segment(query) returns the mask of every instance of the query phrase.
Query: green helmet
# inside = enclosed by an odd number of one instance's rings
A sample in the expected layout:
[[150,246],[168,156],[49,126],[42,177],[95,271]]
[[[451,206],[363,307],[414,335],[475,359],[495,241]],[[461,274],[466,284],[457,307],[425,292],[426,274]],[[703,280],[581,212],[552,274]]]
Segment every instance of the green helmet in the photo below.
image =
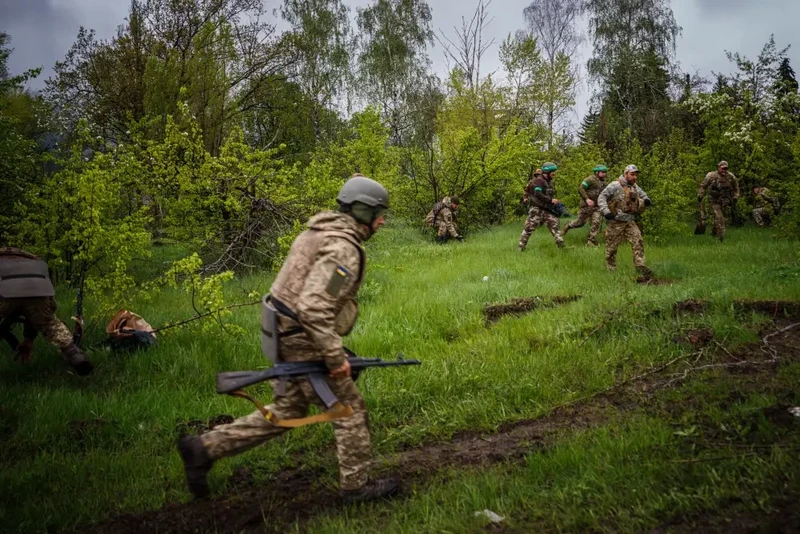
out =
[[354,175],[342,187],[337,197],[338,203],[347,205],[359,202],[371,207],[381,207],[388,210],[388,192],[386,188],[376,181],[361,175]]
[[609,168],[604,165],[600,164],[601,165],[597,165],[593,170],[593,172],[597,173],[598,172],[607,172]]
[[337,197],[340,207],[340,211],[351,214],[358,221],[365,224],[369,224],[389,208],[387,188],[376,181],[356,173],[342,187]]
[[550,173],[556,171],[558,168],[556,164],[551,162],[546,162],[542,167],[542,171],[545,173]]

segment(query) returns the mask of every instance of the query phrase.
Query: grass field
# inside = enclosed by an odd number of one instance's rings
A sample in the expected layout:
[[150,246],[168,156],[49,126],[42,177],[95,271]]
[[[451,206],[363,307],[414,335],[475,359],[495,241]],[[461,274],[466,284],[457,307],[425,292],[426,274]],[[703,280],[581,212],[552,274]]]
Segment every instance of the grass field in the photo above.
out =
[[[473,513],[488,508],[507,518],[502,525],[510,531],[647,531],[681,516],[704,521],[703,513],[723,506],[742,513],[778,511],[783,497],[800,495],[800,418],[771,417],[776,407],[800,406],[800,363],[786,361],[776,368],[742,376],[718,369],[692,374],[649,395],[627,389],[623,401],[592,402],[559,418],[564,406],[695,351],[695,347],[674,340],[688,329],[713,331],[713,341],[693,362],[703,362],[758,340],[770,317],[735,303],[741,300],[800,300],[799,243],[773,239],[767,231],[750,227],[730,230],[725,244],[688,234],[659,245],[646,242],[647,263],[666,285],[637,285],[628,246],[620,248],[617,273],[605,272],[602,247],[584,248],[586,228],[569,233],[565,250],[558,250],[543,228],[534,234],[525,253],[516,251],[521,222],[471,236],[466,243],[437,246],[411,229],[390,225],[368,245],[368,277],[360,295],[361,319],[346,345],[362,356],[393,358],[397,352],[424,361],[422,367],[369,371],[358,380],[369,408],[374,447],[382,469],[390,470],[413,450],[422,468],[405,479],[403,496],[392,502],[359,507],[327,506],[293,525],[258,522],[252,529],[377,532],[480,532],[487,522]],[[250,412],[249,403],[214,393],[215,372],[265,367],[259,344],[257,306],[236,309],[231,321],[251,333],[232,337],[218,328],[166,332],[152,350],[118,355],[100,347],[102,324],[91,328],[85,343],[98,370],[85,380],[68,373],[53,349],[38,340],[33,362],[25,366],[12,361],[5,346],[0,364],[0,523],[9,531],[83,530],[82,525],[190,500],[174,444],[178,434],[223,414],[238,416]],[[248,492],[277,485],[276,473],[288,470],[315,473],[312,488],[330,496],[337,477],[331,427],[320,425],[294,430],[282,439],[216,465],[210,477],[215,502],[227,502],[244,493],[236,481],[246,472]],[[510,429],[516,421],[554,421],[542,442],[495,461],[425,463],[426,447]],[[156,327],[194,314],[186,297],[177,293],[132,307]],[[528,313],[486,322],[484,306],[541,295],[543,305]],[[234,281],[228,287],[232,301],[247,301],[247,293],[268,291],[271,274]],[[708,303],[703,314],[672,314],[673,305],[690,298]],[[60,317],[69,317],[70,294],[59,292]],[[581,297],[571,302],[547,307],[549,297]],[[232,527],[208,522],[200,529],[226,531]],[[693,461],[712,451],[721,459]],[[156,262],[169,259],[170,250],[160,250]]]

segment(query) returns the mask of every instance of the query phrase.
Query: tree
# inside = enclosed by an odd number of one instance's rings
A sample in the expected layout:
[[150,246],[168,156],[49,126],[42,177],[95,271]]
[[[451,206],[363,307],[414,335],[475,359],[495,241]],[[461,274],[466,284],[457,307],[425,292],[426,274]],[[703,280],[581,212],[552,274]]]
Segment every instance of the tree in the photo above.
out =
[[431,28],[431,10],[425,0],[376,0],[369,7],[357,10],[357,22],[359,33],[359,67],[361,95],[366,101],[380,104],[383,116],[390,129],[390,137],[395,144],[403,145],[412,133],[411,107],[417,93],[429,85],[427,46],[432,43],[433,35]]
[[8,239],[10,225],[17,219],[21,205],[27,191],[39,181],[41,172],[41,163],[36,138],[41,132],[39,125],[43,112],[40,102],[23,89],[23,84],[39,74],[40,69],[31,69],[20,75],[10,76],[7,65],[8,59],[13,50],[9,48],[10,36],[5,33],[0,33],[0,199],[2,199],[2,209],[0,213],[0,243]]
[[491,4],[491,0],[480,0],[469,22],[463,16],[460,28],[454,27],[455,36],[448,38],[444,32],[440,30],[441,38],[437,37],[444,49],[447,58],[454,63],[454,67],[463,73],[468,89],[475,89],[481,84],[481,75],[480,71],[482,58],[488,50],[494,43],[494,39],[484,41],[483,32],[492,21],[489,17],[488,9]]
[[600,113],[608,128],[611,143],[627,128],[647,148],[670,129],[669,96],[670,73],[674,56],[676,39],[681,30],[676,22],[668,0],[587,0],[586,7],[589,14],[589,25],[594,54],[588,63],[589,74],[598,86],[596,97],[600,105]]
[[582,10],[582,0],[534,0],[523,11],[527,24],[527,34],[535,37],[544,59],[547,68],[541,69],[538,79],[543,88],[542,94],[545,110],[549,139],[548,144],[552,146],[554,134],[559,123],[563,121],[574,105],[579,77],[576,65],[569,60],[574,56],[582,40],[581,36],[576,29],[575,23]]
[[322,133],[321,120],[321,110],[332,105],[336,97],[340,95],[345,88],[350,68],[350,60],[354,44],[350,39],[349,10],[340,0],[284,0],[282,11],[283,17],[292,25],[294,33],[294,45],[299,53],[300,59],[294,68],[294,78],[314,103],[312,111],[315,141],[319,139]]
[[138,121],[147,116],[161,117],[160,127],[150,134],[154,137],[162,136],[166,117],[175,113],[180,99],[184,97],[202,125],[205,146],[213,153],[219,152],[226,128],[243,112],[257,105],[254,96],[262,85],[287,68],[295,59],[287,39],[277,38],[274,26],[260,21],[265,9],[259,0],[132,0],[127,24],[118,28],[117,35],[109,41],[97,41],[93,31],[81,28],[77,39],[63,61],[57,62],[54,76],[46,82],[45,94],[61,118],[64,132],[72,132],[81,117],[86,117],[106,135],[115,140],[125,139],[130,121]]

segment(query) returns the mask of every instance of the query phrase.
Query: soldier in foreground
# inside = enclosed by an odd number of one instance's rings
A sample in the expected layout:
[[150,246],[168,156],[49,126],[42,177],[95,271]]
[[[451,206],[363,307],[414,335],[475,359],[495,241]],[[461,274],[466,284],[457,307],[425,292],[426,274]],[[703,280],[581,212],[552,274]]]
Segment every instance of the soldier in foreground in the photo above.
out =
[[[353,328],[357,313],[355,298],[363,279],[366,259],[362,244],[381,228],[388,205],[388,192],[380,183],[355,174],[342,188],[338,196],[339,212],[322,212],[308,221],[308,229],[297,237],[284,264],[271,288],[271,302],[278,312],[278,325],[282,359],[289,361],[324,361],[330,372],[328,383],[333,393],[342,403],[351,407],[354,414],[333,421],[339,464],[339,481],[341,493],[348,502],[376,499],[393,494],[400,486],[392,479],[370,480],[368,476],[372,456],[365,403],[351,375],[351,370],[341,339]],[[287,428],[275,424],[258,410],[227,425],[222,425],[201,436],[186,436],[179,439],[178,447],[184,463],[189,490],[198,498],[209,494],[206,476],[216,460],[241,453],[282,434]],[[279,419],[297,419],[305,416],[311,404],[322,407],[322,402],[307,379],[296,379],[282,385],[273,382],[274,402],[267,409]]]
[[761,227],[771,226],[775,213],[779,206],[776,196],[775,198],[770,190],[764,187],[756,187],[753,189],[754,199],[754,208],[752,212],[753,217],[757,225]]
[[433,208],[426,218],[426,223],[433,227],[436,231],[436,243],[445,243],[451,238],[459,241],[463,241],[463,237],[458,232],[457,226],[454,221],[454,213],[458,210],[460,203],[460,199],[456,196],[451,197],[444,197],[442,201],[435,204]]
[[596,238],[601,226],[603,217],[599,210],[597,203],[599,194],[604,190],[607,184],[605,180],[607,175],[608,168],[604,165],[597,165],[593,170],[593,175],[588,176],[577,188],[581,197],[578,216],[575,220],[571,221],[565,225],[561,233],[565,237],[570,229],[583,227],[587,221],[591,220],[590,231],[587,240],[587,245],[592,246],[597,246]]
[[728,171],[728,163],[725,161],[720,161],[718,165],[717,171],[709,172],[699,187],[698,194],[698,202],[702,203],[704,197],[708,194],[713,212],[714,216],[714,228],[712,235],[718,238],[721,243],[724,239],[725,233],[725,208],[730,208],[732,209],[739,197],[739,191],[738,182],[735,176]]
[[600,194],[598,198],[599,209],[607,221],[605,236],[606,251],[605,256],[607,269],[613,272],[616,268],[616,256],[619,245],[625,240],[631,243],[634,263],[638,271],[646,278],[652,277],[652,273],[645,265],[645,255],[642,235],[636,221],[645,208],[651,206],[651,201],[645,192],[637,185],[639,170],[635,165],[628,165],[625,169],[624,175],[607,186]]
[[55,291],[50,279],[47,264],[34,255],[17,248],[0,248],[0,335],[11,345],[15,340],[10,328],[15,320],[22,321],[24,325],[22,342],[11,349],[16,351],[22,361],[27,362],[31,358],[34,339],[41,332],[46,340],[61,351],[62,358],[81,376],[89,375],[93,370],[93,365],[87,360],[86,356],[74,342],[72,334],[67,327],[56,315]]
[[526,190],[526,195],[524,199],[530,201],[531,205],[519,243],[519,250],[524,251],[531,235],[539,225],[545,224],[550,231],[558,247],[563,249],[564,243],[559,228],[558,218],[554,213],[555,208],[560,202],[555,196],[556,192],[553,181],[557,167],[554,163],[548,162],[542,168],[542,176],[534,177],[531,191]]

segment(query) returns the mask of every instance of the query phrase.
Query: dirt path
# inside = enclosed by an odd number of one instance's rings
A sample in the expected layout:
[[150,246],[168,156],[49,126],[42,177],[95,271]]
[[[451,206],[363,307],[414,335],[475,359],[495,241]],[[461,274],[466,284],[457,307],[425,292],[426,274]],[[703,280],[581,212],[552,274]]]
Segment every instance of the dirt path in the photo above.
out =
[[[460,432],[449,441],[424,444],[398,452],[390,457],[378,459],[380,468],[399,475],[405,495],[416,485],[423,484],[434,474],[448,468],[480,467],[521,460],[536,449],[543,449],[573,432],[603,425],[613,415],[641,409],[638,403],[660,387],[679,383],[665,379],[675,375],[676,369],[664,369],[641,374],[642,379],[625,381],[618,386],[567,406],[562,406],[537,419],[520,421],[503,426],[496,433]],[[281,470],[269,484],[253,487],[246,471],[233,474],[231,493],[206,500],[167,505],[158,510],[118,516],[97,524],[80,526],[75,531],[102,534],[111,533],[118,534],[148,532],[171,533],[206,532],[283,532],[296,522],[302,522],[326,510],[344,506],[335,491],[320,485],[321,473],[302,468]],[[778,354],[781,360],[800,361],[800,327],[781,330],[800,321],[800,310],[794,302],[789,306],[772,302],[750,307],[743,304],[743,309],[767,310],[775,320],[774,326],[761,335],[769,338],[769,351],[760,343],[742,347],[735,354],[719,355],[714,361],[733,364],[730,370],[740,374],[770,372],[776,367],[773,355]],[[693,301],[686,305],[676,305],[676,313],[701,313],[705,306]],[[740,361],[754,362],[754,365],[739,365]],[[671,529],[682,524],[679,517]]]

